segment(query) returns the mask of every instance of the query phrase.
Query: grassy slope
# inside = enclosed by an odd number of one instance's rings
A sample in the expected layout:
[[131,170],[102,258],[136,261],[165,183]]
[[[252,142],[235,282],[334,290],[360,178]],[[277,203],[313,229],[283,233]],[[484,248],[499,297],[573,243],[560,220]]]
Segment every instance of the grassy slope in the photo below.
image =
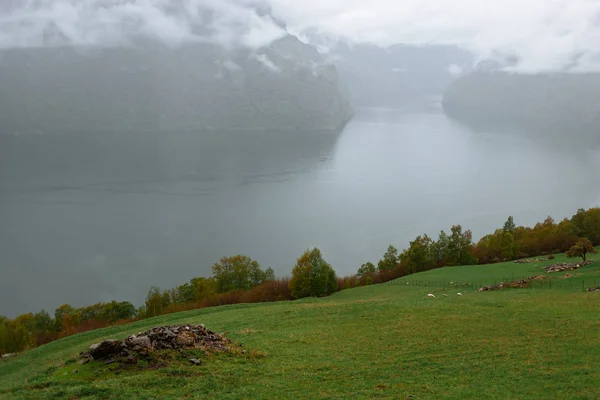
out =
[[[175,314],[73,336],[30,351],[0,363],[0,398],[93,398],[128,399],[217,397],[221,399],[260,398],[368,398],[465,399],[541,399],[556,398],[585,399],[600,398],[600,293],[588,293],[566,286],[561,290],[536,290],[526,289],[481,293],[461,287],[464,297],[456,297],[456,289],[415,286],[416,281],[495,283],[505,277],[539,275],[542,265],[506,263],[488,266],[446,268],[412,276],[412,284],[372,286],[343,291],[325,299],[308,299],[292,302],[230,306]],[[204,323],[213,330],[230,332],[229,336],[249,348],[265,352],[268,357],[256,359],[216,357],[199,368],[177,363],[162,369],[116,374],[100,363],[82,366],[65,362],[101,338],[120,338],[148,327],[182,322]],[[595,278],[600,285],[600,266],[596,263],[577,272],[576,283],[585,278],[591,286]],[[437,299],[426,299],[428,292],[436,292]],[[557,274],[554,282],[569,282]]]

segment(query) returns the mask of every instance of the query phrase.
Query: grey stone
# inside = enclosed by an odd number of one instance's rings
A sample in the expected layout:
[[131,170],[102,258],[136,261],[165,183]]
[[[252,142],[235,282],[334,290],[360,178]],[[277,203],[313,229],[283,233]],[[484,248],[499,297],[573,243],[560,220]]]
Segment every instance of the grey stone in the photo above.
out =
[[147,336],[139,336],[129,340],[130,347],[132,347],[140,349],[148,349],[152,348],[152,343],[149,337]]
[[121,346],[122,342],[117,340],[106,340],[100,343],[92,344],[89,348],[89,354],[96,360],[100,359],[104,359],[117,354],[121,353]]

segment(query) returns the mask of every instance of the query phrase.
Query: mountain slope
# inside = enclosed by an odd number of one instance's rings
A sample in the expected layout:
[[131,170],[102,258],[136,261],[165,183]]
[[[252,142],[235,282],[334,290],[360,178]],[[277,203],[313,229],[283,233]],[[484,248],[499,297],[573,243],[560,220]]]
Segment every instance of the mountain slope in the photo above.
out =
[[[152,397],[171,398],[212,396],[225,399],[248,398],[429,398],[466,399],[497,398],[532,399],[559,398],[597,398],[600,394],[597,383],[600,373],[596,366],[600,351],[597,329],[600,312],[599,293],[582,293],[577,285],[584,278],[588,284],[599,278],[597,263],[576,272],[578,276],[566,278],[564,273],[558,274],[550,291],[546,280],[544,289],[522,289],[477,293],[461,284],[495,283],[508,272],[526,276],[538,273],[545,264],[506,264],[445,268],[407,277],[409,283],[378,285],[346,290],[327,298],[263,304],[236,305],[178,313],[72,336],[0,362],[0,398],[60,398],[91,397],[121,399]],[[228,336],[259,357],[206,357],[202,366],[192,366],[184,359],[157,369],[110,370],[115,366],[96,362],[82,366],[73,361],[90,344],[106,338],[121,338],[149,327],[176,323],[201,323],[218,332],[229,331]],[[427,293],[436,293],[436,299],[427,299]],[[554,262],[563,261],[560,255]]]
[[243,47],[232,51],[209,43],[188,43],[175,48],[147,40],[125,47],[98,47],[58,46],[5,50],[0,52],[0,134],[59,133],[90,130],[123,131],[304,129],[334,130],[345,124],[352,115],[352,108],[341,87],[335,67],[325,62],[314,48],[301,42],[295,36],[288,35],[254,51]]

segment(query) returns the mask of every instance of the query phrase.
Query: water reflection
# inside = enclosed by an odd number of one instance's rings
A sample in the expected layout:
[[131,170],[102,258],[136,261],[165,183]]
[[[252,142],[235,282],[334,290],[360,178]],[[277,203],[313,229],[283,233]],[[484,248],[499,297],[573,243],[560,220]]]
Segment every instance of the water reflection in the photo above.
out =
[[254,255],[257,248],[264,247],[264,220],[269,220],[270,204],[277,201],[274,187],[288,187],[301,176],[327,162],[339,133],[331,132],[260,132],[248,133],[216,132],[202,135],[190,132],[147,135],[116,135],[89,132],[81,135],[0,136],[0,262],[3,278],[0,282],[0,314],[54,307],[65,302],[81,304],[116,298],[140,301],[151,283],[170,287],[194,276],[210,274],[211,263],[223,255],[244,252]]
[[402,247],[421,232],[435,233],[459,222],[479,236],[500,226],[508,215],[514,215],[517,223],[532,224],[550,214],[558,218],[568,216],[579,207],[593,206],[600,198],[597,187],[600,159],[595,152],[557,146],[515,133],[510,135],[476,133],[448,121],[437,106],[421,111],[362,109],[341,135],[317,133],[294,134],[290,132],[237,134],[232,133],[104,136],[99,135],[10,137],[0,135],[0,269],[0,315],[54,307],[65,302],[80,305],[104,300],[123,299],[140,303],[149,285],[157,284],[166,289],[196,276],[210,274],[211,263],[223,255],[247,254],[284,275],[290,272],[296,257],[308,246],[319,246],[340,274],[353,273],[364,260],[376,261],[390,242]]

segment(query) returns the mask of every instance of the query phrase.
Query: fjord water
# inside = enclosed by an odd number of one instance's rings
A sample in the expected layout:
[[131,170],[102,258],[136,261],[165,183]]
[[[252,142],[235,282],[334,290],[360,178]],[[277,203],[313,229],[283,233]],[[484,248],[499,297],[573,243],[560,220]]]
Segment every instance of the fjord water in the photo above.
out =
[[569,217],[577,208],[594,206],[600,200],[598,151],[570,136],[561,140],[533,137],[523,133],[475,132],[448,121],[438,105],[419,109],[361,109],[341,133],[245,132],[109,134],[89,131],[78,135],[42,134],[33,136],[0,134],[0,314],[12,315],[44,308],[50,311],[64,302],[79,306],[101,301],[128,300],[140,305],[151,284],[167,289],[196,276],[210,276],[212,263],[226,255],[247,254],[282,277],[289,274],[298,256],[308,247],[318,246],[340,275],[353,274],[364,261],[377,261],[390,243],[402,248],[417,235],[425,232],[434,235],[456,223],[473,230],[475,239],[501,226],[508,215],[513,215],[517,224],[532,224],[550,215],[556,218]]

